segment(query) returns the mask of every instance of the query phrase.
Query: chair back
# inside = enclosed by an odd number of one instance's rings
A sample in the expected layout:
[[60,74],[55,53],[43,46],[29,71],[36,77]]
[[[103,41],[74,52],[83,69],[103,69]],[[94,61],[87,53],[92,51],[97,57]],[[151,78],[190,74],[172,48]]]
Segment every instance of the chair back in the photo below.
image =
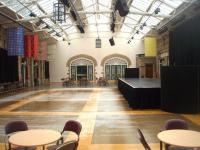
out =
[[139,129],[137,129],[137,131],[139,139],[145,150],[151,150],[151,149],[147,142],[146,141],[144,136],[141,130]]
[[80,122],[74,120],[70,120],[66,122],[62,132],[60,133],[63,134],[63,132],[68,131],[70,131],[76,133],[78,137],[78,141],[79,140],[79,136],[82,129],[82,126]]
[[26,122],[22,121],[13,121],[8,123],[7,123],[5,127],[5,133],[6,135],[12,133],[19,131],[24,131],[28,130],[28,126],[27,126]]
[[187,130],[189,128],[187,122],[183,120],[179,119],[172,119],[168,120],[165,124],[165,127],[163,127],[167,130],[176,129],[183,129]]
[[65,143],[58,147],[56,150],[76,150],[78,146],[78,142],[76,141],[69,141]]

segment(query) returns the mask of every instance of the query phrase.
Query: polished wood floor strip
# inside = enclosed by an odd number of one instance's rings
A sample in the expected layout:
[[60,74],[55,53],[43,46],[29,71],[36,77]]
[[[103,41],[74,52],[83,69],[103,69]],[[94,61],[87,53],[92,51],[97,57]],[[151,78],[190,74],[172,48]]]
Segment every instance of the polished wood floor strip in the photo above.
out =
[[[12,120],[25,120],[31,129],[38,128],[46,128],[61,131],[62,128],[67,120],[72,119],[78,120],[82,123],[83,129],[81,133],[80,142],[78,150],[103,150],[101,149],[110,150],[142,150],[143,148],[137,139],[136,128],[141,128],[146,138],[152,149],[157,150],[159,149],[158,140],[156,136],[163,126],[165,121],[172,118],[180,118],[185,120],[188,122],[191,129],[200,131],[200,115],[181,115],[165,112],[158,109],[150,110],[136,110],[130,109],[127,103],[116,87],[114,88],[65,88],[59,88],[45,89],[23,93],[13,96],[5,97],[0,99],[0,143],[0,150],[4,150],[3,137],[4,139],[4,127],[6,123]],[[69,140],[74,138],[74,134],[68,134],[66,139]],[[38,150],[42,149],[38,146]]]

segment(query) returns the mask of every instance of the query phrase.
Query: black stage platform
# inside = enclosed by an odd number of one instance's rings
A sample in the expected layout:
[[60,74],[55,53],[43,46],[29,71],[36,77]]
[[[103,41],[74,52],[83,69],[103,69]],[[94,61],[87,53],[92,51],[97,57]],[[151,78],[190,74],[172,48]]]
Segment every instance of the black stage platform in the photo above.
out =
[[130,107],[135,108],[160,108],[160,100],[161,102],[160,95],[160,89],[161,87],[160,80],[156,79],[130,78],[121,78],[119,79],[118,80],[118,88],[128,102]]

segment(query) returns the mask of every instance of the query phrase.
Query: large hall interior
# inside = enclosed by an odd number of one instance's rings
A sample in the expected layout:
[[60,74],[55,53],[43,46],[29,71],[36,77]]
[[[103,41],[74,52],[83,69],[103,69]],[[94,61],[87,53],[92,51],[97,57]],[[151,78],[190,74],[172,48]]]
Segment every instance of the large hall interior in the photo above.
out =
[[0,0],[0,150],[185,150],[200,149],[200,22],[200,0],[195,0]]

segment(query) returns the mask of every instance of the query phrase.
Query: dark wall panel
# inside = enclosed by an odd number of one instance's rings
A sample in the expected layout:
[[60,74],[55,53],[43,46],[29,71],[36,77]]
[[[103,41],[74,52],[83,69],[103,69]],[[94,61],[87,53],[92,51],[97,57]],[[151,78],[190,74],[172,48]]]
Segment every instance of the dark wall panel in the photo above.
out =
[[125,78],[139,78],[139,68],[125,68]]

